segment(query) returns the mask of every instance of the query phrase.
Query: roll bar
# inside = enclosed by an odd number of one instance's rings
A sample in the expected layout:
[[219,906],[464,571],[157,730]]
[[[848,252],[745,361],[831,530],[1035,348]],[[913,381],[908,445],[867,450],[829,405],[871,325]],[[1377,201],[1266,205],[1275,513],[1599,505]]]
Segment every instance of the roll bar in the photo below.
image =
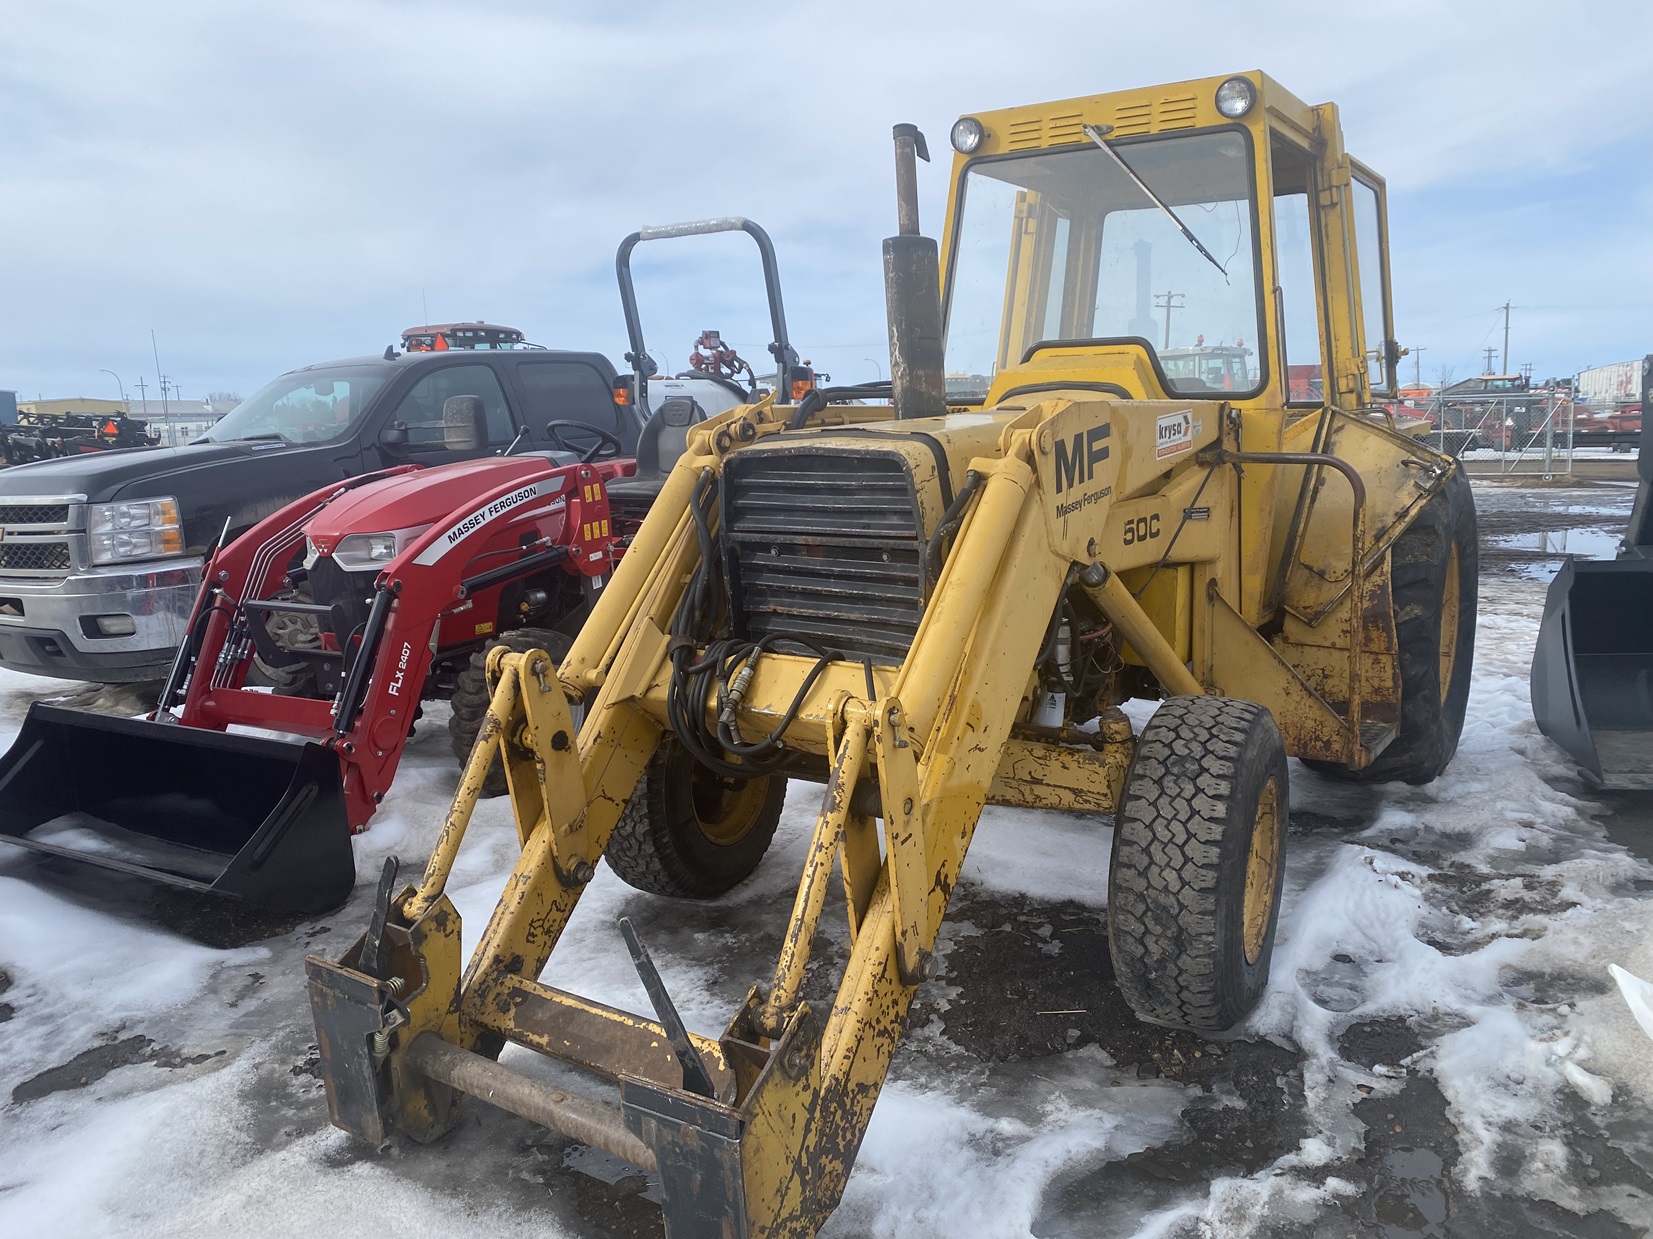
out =
[[749,234],[758,246],[763,268],[773,339],[767,348],[775,359],[779,384],[784,384],[791,368],[799,364],[798,354],[788,339],[776,257],[770,237],[760,225],[743,217],[718,217],[710,219],[643,228],[627,236],[620,244],[616,258],[616,269],[630,351],[625,355],[637,380],[636,405],[645,422],[648,415],[647,380],[658,371],[646,350],[630,266],[631,253],[640,242],[739,231]]

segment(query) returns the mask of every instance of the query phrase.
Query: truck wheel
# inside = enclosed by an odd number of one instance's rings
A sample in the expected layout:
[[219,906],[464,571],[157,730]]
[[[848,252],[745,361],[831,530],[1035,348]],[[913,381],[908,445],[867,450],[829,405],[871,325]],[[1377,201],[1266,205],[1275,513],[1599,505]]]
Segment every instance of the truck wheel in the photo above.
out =
[[786,778],[777,774],[747,781],[726,779],[701,765],[674,737],[665,735],[610,836],[604,855],[610,868],[629,885],[652,894],[695,899],[712,898],[731,889],[755,871],[775,833],[785,796]]
[[1288,770],[1282,739],[1269,711],[1260,705],[1225,698],[1187,696],[1167,699],[1141,732],[1117,813],[1109,879],[1108,920],[1110,952],[1120,990],[1135,1013],[1147,1022],[1205,1033],[1225,1031],[1243,1019],[1259,1001],[1267,983],[1283,875],[1288,809]]
[[1395,542],[1390,555],[1401,691],[1399,734],[1368,767],[1356,770],[1340,764],[1314,760],[1304,762],[1312,769],[1335,780],[1358,783],[1397,781],[1424,785],[1439,776],[1454,756],[1462,730],[1470,688],[1477,609],[1478,545],[1473,494],[1461,467]]
[[[490,703],[485,674],[486,655],[496,647],[503,646],[516,653],[542,649],[558,664],[565,658],[572,644],[570,638],[554,630],[535,628],[522,628],[509,631],[494,638],[472,656],[468,667],[459,673],[452,695],[449,728],[451,746],[462,767],[468,760]],[[482,797],[495,797],[506,794],[507,786],[503,764],[496,755],[483,784]]]

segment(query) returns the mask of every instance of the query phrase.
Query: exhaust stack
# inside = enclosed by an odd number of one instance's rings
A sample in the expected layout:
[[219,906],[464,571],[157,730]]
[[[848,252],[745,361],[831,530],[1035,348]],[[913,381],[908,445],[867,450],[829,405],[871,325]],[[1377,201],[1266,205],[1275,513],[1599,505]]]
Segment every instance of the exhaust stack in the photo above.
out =
[[940,290],[938,243],[919,234],[916,160],[930,160],[924,137],[914,124],[899,124],[894,130],[899,235],[883,240],[883,257],[890,349],[890,369],[895,416],[900,419],[939,416],[946,413],[945,373],[939,294]]

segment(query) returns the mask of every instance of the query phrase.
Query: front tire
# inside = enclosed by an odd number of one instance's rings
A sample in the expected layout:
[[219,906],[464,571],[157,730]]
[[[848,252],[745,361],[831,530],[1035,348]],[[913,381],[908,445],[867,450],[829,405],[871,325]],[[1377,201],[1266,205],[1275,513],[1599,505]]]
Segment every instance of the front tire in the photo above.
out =
[[705,900],[727,892],[754,872],[773,838],[784,802],[786,779],[778,774],[750,780],[726,779],[701,765],[672,735],[665,735],[614,828],[604,854],[610,868],[627,884],[651,894]]
[[1288,816],[1288,772],[1284,745],[1270,712],[1258,704],[1217,697],[1170,697],[1141,731],[1115,820],[1116,833],[1110,866],[1108,916],[1110,953],[1120,989],[1136,1015],[1147,1022],[1209,1034],[1231,1029],[1255,1007],[1267,985],[1284,868],[1284,847]]
[[[492,649],[502,646],[517,654],[536,649],[545,651],[556,665],[566,658],[572,643],[569,637],[554,630],[535,628],[520,628],[503,633],[489,641],[485,647],[472,655],[469,665],[459,673],[451,699],[449,731],[452,750],[462,767],[469,759],[491,700],[487,687],[485,671],[487,656]],[[508,790],[503,763],[496,754],[480,791],[483,797],[498,797]]]
[[1339,781],[1363,784],[1396,781],[1426,785],[1441,774],[1455,755],[1467,708],[1472,669],[1478,587],[1478,544],[1473,494],[1461,466],[1395,542],[1390,557],[1401,693],[1399,733],[1369,766],[1359,769],[1314,759],[1303,763],[1316,772]]

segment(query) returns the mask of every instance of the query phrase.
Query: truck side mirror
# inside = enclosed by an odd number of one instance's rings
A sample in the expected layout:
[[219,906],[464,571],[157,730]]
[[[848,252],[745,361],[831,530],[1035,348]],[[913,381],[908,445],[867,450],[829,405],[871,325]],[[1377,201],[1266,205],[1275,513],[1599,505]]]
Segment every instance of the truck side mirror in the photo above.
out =
[[380,434],[378,442],[381,446],[389,449],[402,450],[406,449],[409,443],[409,432],[405,423],[397,421],[387,425]]
[[480,450],[487,445],[486,415],[482,399],[474,394],[449,397],[443,404],[443,445],[448,451],[467,452]]

